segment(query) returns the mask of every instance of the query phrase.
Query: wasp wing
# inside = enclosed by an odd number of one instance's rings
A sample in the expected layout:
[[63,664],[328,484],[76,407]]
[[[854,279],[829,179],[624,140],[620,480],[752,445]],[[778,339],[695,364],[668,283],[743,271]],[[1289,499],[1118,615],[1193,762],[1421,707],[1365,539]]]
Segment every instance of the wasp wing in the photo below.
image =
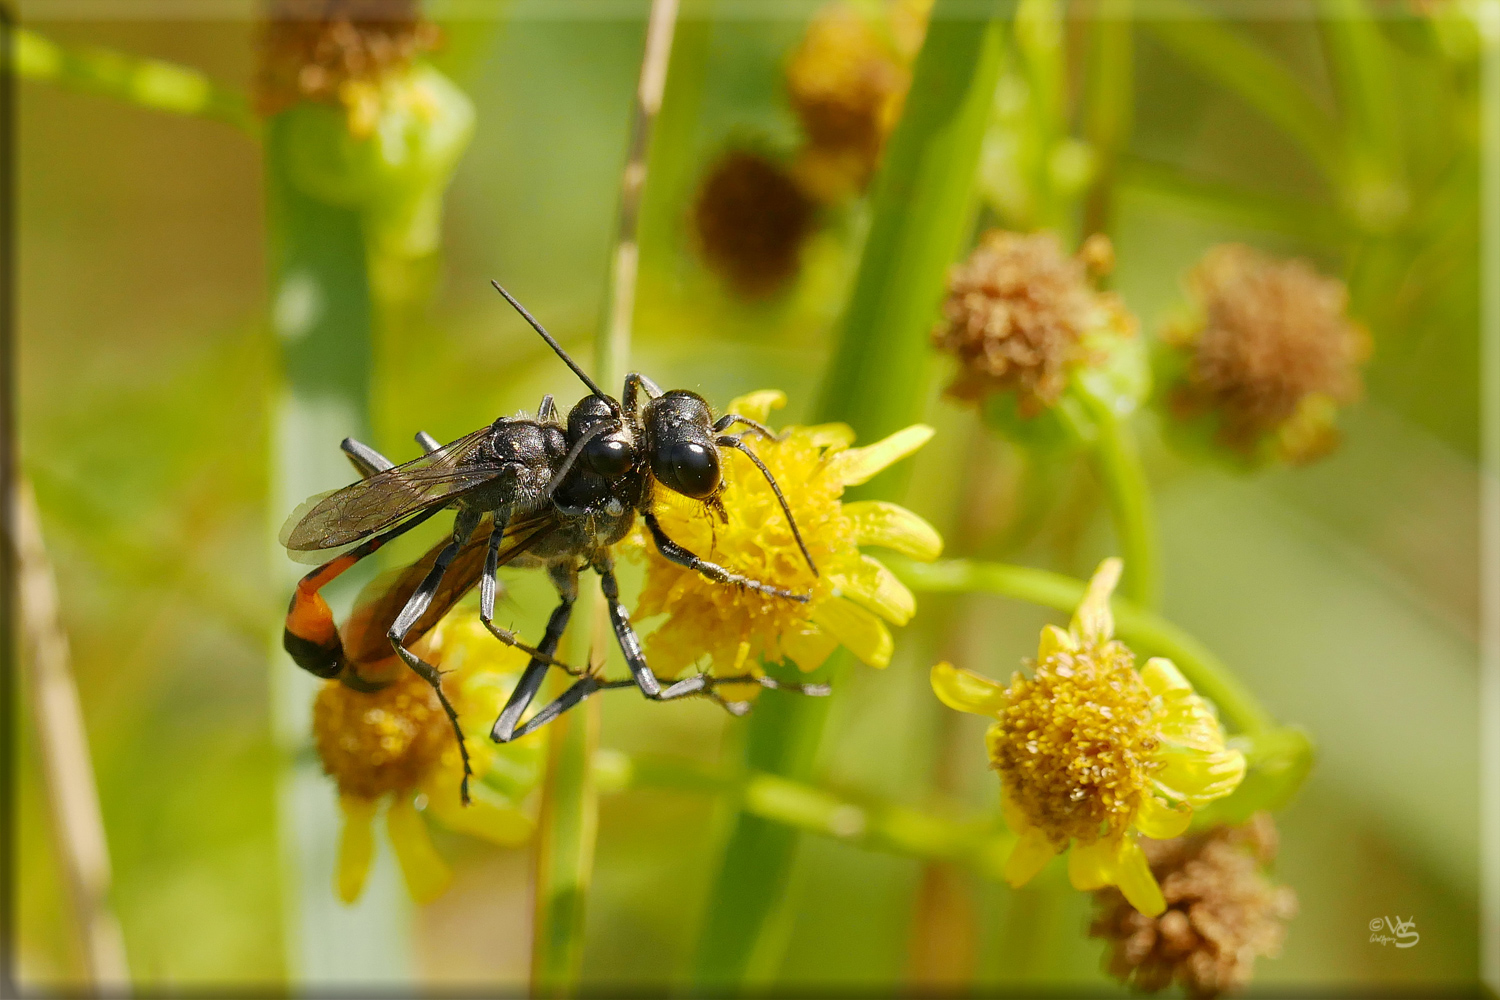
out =
[[471,461],[492,431],[487,426],[426,455],[378,473],[336,491],[311,498],[288,519],[281,532],[281,543],[291,551],[325,550],[341,547],[388,528],[417,512],[448,501],[495,478],[503,470],[493,465]]
[[[394,655],[386,632],[431,569],[449,540],[444,538],[408,567],[379,577],[363,590],[352,613],[340,632],[347,660],[358,671],[360,665],[377,663]],[[419,618],[407,636],[408,646],[427,633],[481,579],[492,521],[487,517],[448,567],[427,611]],[[499,565],[505,565],[537,544],[558,527],[555,511],[551,507],[534,515],[509,522],[499,554]]]

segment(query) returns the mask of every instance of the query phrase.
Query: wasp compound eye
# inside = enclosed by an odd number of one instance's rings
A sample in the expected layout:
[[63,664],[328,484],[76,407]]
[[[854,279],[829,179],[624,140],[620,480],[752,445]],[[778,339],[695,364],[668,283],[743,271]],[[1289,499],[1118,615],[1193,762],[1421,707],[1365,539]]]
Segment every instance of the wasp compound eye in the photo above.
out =
[[612,438],[599,438],[588,444],[586,453],[587,461],[594,472],[606,478],[616,478],[623,475],[630,470],[633,464],[633,456],[630,447],[623,441]]
[[658,480],[675,491],[695,499],[703,499],[713,494],[720,484],[719,458],[715,450],[700,443],[680,441],[668,446],[657,454],[653,461],[653,472]]

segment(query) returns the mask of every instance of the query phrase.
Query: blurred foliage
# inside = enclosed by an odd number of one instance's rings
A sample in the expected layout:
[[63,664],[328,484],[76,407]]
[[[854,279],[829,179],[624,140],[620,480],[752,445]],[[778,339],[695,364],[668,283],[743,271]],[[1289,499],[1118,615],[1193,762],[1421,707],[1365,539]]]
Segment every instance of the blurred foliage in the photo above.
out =
[[[1462,987],[1476,970],[1478,351],[1478,43],[1453,16],[1364,18],[1356,0],[1341,4],[1352,20],[1203,20],[1215,7],[1179,0],[1182,14],[1132,29],[1133,120],[1115,156],[1100,156],[1081,95],[1091,29],[1064,6],[1027,2],[1036,22],[1013,28],[1007,80],[1056,61],[1037,105],[1052,116],[1053,153],[1025,155],[1075,200],[1042,216],[1076,235],[1089,177],[1111,176],[1117,289],[1150,333],[1181,297],[1180,278],[1208,245],[1233,239],[1307,258],[1350,283],[1352,315],[1370,325],[1376,348],[1341,450],[1317,466],[1247,477],[1191,466],[1162,449],[1148,416],[1138,419],[1162,540],[1163,612],[1229,662],[1279,719],[1315,734],[1321,758],[1306,787],[1282,815],[1281,875],[1303,899],[1282,959],[1260,967],[1267,987]],[[280,983],[285,974],[266,660],[286,599],[273,580],[267,473],[276,351],[269,334],[259,149],[237,130],[27,82],[18,92],[18,399],[23,467],[34,479],[59,579],[116,871],[115,897],[135,972],[153,987]],[[474,138],[450,189],[432,310],[377,331],[371,399],[377,446],[403,460],[418,428],[447,440],[552,392],[574,399],[574,383],[486,285],[496,276],[580,354],[598,320],[641,37],[636,19],[552,17],[518,2],[509,22],[452,20],[438,64],[475,103]],[[788,422],[809,419],[867,225],[867,205],[821,215],[797,281],[782,297],[746,306],[730,297],[693,256],[687,218],[696,181],[736,133],[795,139],[779,76],[815,5],[784,18],[715,17],[708,0],[689,0],[680,30],[705,36],[694,100],[664,109],[648,192],[634,362],[661,384],[693,387],[715,402],[767,385],[789,392]],[[925,679],[939,653],[996,677],[1016,669],[1050,612],[984,595],[925,595],[888,671],[842,677],[813,770],[832,786],[921,806],[951,797],[978,815],[994,807],[994,779],[976,748],[982,720],[942,721]],[[919,457],[903,502],[943,529],[956,556],[1000,557],[1079,576],[1114,546],[1103,492],[1075,464],[1042,462],[985,435],[973,413],[937,400],[928,415],[941,434]],[[702,794],[652,787],[605,799],[584,961],[586,982],[645,986],[686,971],[707,896],[722,810]],[[768,979],[837,989],[884,988],[906,980],[921,862],[829,839],[804,838]],[[966,874],[961,889],[977,917],[973,975],[982,988],[1042,986],[1103,989],[1099,943],[1084,937],[1088,906],[1055,866],[1022,891]],[[456,869],[455,891],[416,916],[419,973],[441,984],[523,981],[530,907],[525,856],[440,840]],[[19,972],[36,985],[78,976],[33,762],[23,752],[18,812]],[[190,65],[228,89],[248,89],[253,31],[244,22],[36,22],[47,37]],[[664,707],[617,695],[603,702],[603,746],[708,761],[735,759],[746,728],[707,703]],[[535,635],[553,602],[544,579],[511,572],[501,622]],[[1372,916],[1415,913],[1422,946],[1398,953],[1364,942]],[[1034,113],[1011,82],[994,114],[1007,129]],[[429,533],[392,547],[394,560],[431,542]],[[1007,223],[1010,202],[992,197],[989,218]]]

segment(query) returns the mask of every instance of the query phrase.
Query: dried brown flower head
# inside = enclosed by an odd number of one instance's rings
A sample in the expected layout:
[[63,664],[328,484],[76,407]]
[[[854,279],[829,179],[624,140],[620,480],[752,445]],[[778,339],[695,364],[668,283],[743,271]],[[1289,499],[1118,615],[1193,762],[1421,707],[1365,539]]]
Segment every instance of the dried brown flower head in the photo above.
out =
[[724,278],[735,291],[747,297],[763,297],[777,292],[798,272],[800,249],[812,226],[815,206],[785,169],[759,153],[744,150],[731,150],[719,159],[702,183],[692,215],[700,250],[710,267]]
[[264,115],[272,115],[304,100],[352,105],[355,91],[369,88],[388,73],[406,68],[417,55],[436,46],[437,28],[419,17],[417,0],[271,0],[261,39],[261,60],[256,89],[257,110]]
[[1279,456],[1295,463],[1319,457],[1338,443],[1331,416],[1336,407],[1354,401],[1361,393],[1360,365],[1368,355],[1368,337],[1363,328],[1346,318],[1347,292],[1343,282],[1320,275],[1305,261],[1274,259],[1242,244],[1227,244],[1211,248],[1191,274],[1188,285],[1197,311],[1194,320],[1164,330],[1163,341],[1189,354],[1184,375],[1168,399],[1174,415],[1188,419],[1208,412],[1218,415],[1220,444],[1249,455],[1269,437],[1276,437]]
[[412,670],[402,671],[389,685],[375,692],[361,692],[334,680],[324,684],[314,703],[314,739],[325,771],[337,781],[341,794],[371,800],[387,793],[409,791],[421,785],[453,744],[453,730],[431,687]]
[[807,143],[798,165],[799,178],[825,202],[863,190],[873,173],[886,139],[899,116],[910,83],[911,35],[919,36],[926,19],[910,3],[893,18],[895,31],[881,29],[852,4],[836,3],[824,8],[812,21],[802,41],[788,62],[785,75],[789,103],[802,124]]
[[956,356],[962,366],[947,392],[957,398],[976,401],[994,392],[1016,392],[1022,414],[1031,417],[1057,402],[1067,384],[1069,369],[1089,359],[1084,337],[1090,330],[1111,324],[1132,333],[1135,325],[1115,296],[1094,290],[1088,275],[1108,270],[1113,260],[1108,238],[1095,236],[1086,241],[1078,257],[1067,257],[1057,236],[1047,231],[1028,235],[992,229],[967,260],[950,270],[947,296],[942,307],[943,319],[932,332],[935,346]]
[[1249,983],[1256,958],[1276,956],[1284,936],[1284,922],[1296,914],[1296,895],[1289,887],[1273,884],[1263,872],[1277,850],[1276,830],[1269,814],[1259,813],[1242,827],[1217,827],[1204,833],[1167,840],[1141,840],[1141,846],[1162,889],[1168,909],[1156,918],[1144,916],[1113,887],[1096,892],[1097,915],[1090,933],[1109,942],[1108,968],[1112,975],[1140,990],[1156,992],[1176,981],[1193,997],[1211,997]]

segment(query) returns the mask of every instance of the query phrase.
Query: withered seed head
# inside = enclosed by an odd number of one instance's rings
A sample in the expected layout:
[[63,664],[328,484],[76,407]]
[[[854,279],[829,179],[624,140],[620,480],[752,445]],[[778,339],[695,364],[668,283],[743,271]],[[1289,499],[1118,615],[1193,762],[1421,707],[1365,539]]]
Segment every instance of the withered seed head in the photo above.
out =
[[1368,355],[1368,334],[1346,317],[1347,291],[1341,281],[1321,276],[1306,261],[1273,259],[1245,245],[1227,244],[1211,248],[1191,274],[1188,287],[1200,315],[1192,322],[1164,330],[1163,341],[1190,354],[1184,379],[1169,396],[1173,414],[1187,418],[1210,412],[1219,415],[1219,442],[1237,451],[1251,453],[1267,435],[1281,434],[1283,457],[1295,462],[1317,458],[1338,443],[1331,422],[1318,422],[1303,433],[1285,434],[1294,418],[1307,418],[1309,409],[1322,400],[1324,410],[1354,401],[1361,393],[1360,365]]
[[341,793],[371,800],[386,793],[415,789],[439,762],[454,734],[433,690],[423,679],[410,670],[402,672],[389,686],[372,693],[360,692],[333,680],[323,686],[314,703],[314,739],[325,771],[337,781]]
[[782,288],[798,271],[800,249],[813,223],[814,205],[782,167],[759,153],[733,149],[720,158],[703,181],[692,214],[700,250],[711,268],[723,277],[734,290],[745,297],[767,297]]
[[1144,917],[1113,888],[1096,892],[1096,917],[1089,933],[1108,942],[1107,966],[1112,975],[1140,990],[1156,992],[1176,981],[1193,997],[1210,997],[1245,986],[1251,979],[1255,958],[1276,956],[1284,937],[1284,923],[1297,912],[1296,894],[1288,887],[1272,884],[1263,871],[1276,854],[1276,831],[1269,814],[1259,813],[1243,827],[1217,827],[1204,833],[1161,841],[1142,839],[1140,843],[1162,888],[1168,909],[1157,918]]
[[373,83],[389,72],[406,68],[418,54],[436,47],[437,27],[419,18],[417,0],[271,0],[261,38],[261,59],[256,88],[256,107],[262,115],[272,115],[304,100],[332,103],[346,102],[348,84]]
[[1090,237],[1077,259],[1066,255],[1057,236],[1051,233],[1020,234],[995,229],[986,234],[968,259],[950,270],[947,296],[942,307],[943,319],[932,332],[935,346],[956,356],[962,366],[947,393],[958,398],[976,401],[996,391],[1017,392],[1022,415],[1031,416],[1056,403],[1066,386],[1070,367],[1088,360],[1082,337],[1099,320],[1101,310],[1121,309],[1113,296],[1098,293],[1089,282],[1089,272],[1104,273],[1112,263],[1112,251],[1105,236]]

